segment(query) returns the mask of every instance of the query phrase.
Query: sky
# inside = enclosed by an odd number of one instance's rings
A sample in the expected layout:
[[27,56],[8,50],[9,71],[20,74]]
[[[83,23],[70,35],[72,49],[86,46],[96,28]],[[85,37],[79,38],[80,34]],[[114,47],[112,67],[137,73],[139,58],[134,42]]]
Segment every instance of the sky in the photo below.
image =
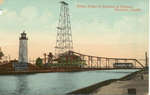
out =
[[[74,51],[86,54],[97,56],[110,57],[133,58],[144,58],[144,54],[148,49],[148,0],[65,0],[69,5],[69,11],[71,23],[72,30],[73,42]],[[27,34],[28,38],[28,49],[29,59],[34,59],[38,57],[43,57],[43,53],[54,52],[54,48],[56,44],[56,35],[57,33],[56,28],[58,24],[59,15],[60,11],[60,0],[0,0],[0,46],[5,55],[10,55],[12,59],[18,58],[19,44],[19,37],[21,32],[25,30]],[[105,6],[123,6],[129,8],[120,8],[123,9],[129,9],[129,11],[122,11],[124,10],[117,11],[113,8],[103,7]],[[96,6],[95,8],[87,7],[89,6]]]

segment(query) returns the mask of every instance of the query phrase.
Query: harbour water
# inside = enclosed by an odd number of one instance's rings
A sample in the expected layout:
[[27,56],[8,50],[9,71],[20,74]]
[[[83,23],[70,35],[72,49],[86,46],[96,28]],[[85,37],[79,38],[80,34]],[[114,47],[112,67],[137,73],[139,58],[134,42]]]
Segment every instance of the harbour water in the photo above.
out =
[[26,75],[0,75],[0,95],[62,95],[69,92],[94,84],[105,80],[112,79],[117,79],[122,77],[133,72],[138,71],[135,69],[127,69],[123,70],[103,70],[91,71],[79,72],[75,72],[49,73],[42,73]]

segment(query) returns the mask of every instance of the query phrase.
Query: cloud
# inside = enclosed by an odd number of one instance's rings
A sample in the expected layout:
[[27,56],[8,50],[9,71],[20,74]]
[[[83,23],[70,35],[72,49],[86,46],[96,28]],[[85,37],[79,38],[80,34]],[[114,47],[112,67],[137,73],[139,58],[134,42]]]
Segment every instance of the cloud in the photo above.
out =
[[0,15],[4,14],[3,13],[3,10],[0,10]]
[[19,12],[8,10],[2,15],[0,15],[0,22],[4,23],[0,25],[0,28],[3,29],[10,30],[11,32],[13,27],[13,30],[20,29],[22,28],[27,29],[33,31],[35,28],[36,30],[40,28],[41,29],[48,25],[52,25],[54,23],[50,21],[52,18],[52,13],[50,11],[46,11],[40,12],[38,8],[33,6],[28,6],[24,8]]
[[120,43],[122,41],[124,43],[133,43],[142,44],[144,41],[144,43],[147,42],[148,38],[147,40],[148,36],[147,35],[148,31],[147,28],[148,30],[147,23],[148,25],[148,20],[146,20],[148,17],[144,15],[139,15],[141,16],[129,16],[123,17],[120,21],[116,22],[114,26],[114,30],[119,34],[120,34],[120,40],[119,38]]
[[32,6],[28,6],[28,7],[23,8],[20,14],[20,16],[24,18],[26,20],[31,20],[37,17],[38,16],[38,12],[37,8]]
[[52,13],[49,11],[41,11],[43,12],[39,11],[39,9],[33,6],[29,6],[24,8],[23,8],[20,14],[21,20],[20,24],[21,23],[23,23],[24,27],[33,28],[34,29],[39,28],[37,29],[41,28],[41,29],[45,27],[46,26],[51,23],[51,24],[53,23],[49,21],[52,19]]
[[[77,37],[78,35],[78,39],[83,39],[84,41],[84,36],[89,44],[89,42],[94,43],[109,43],[107,44],[114,43],[121,43],[122,40],[122,43],[138,43],[140,41],[141,44],[143,38],[146,37],[147,37],[145,33],[149,32],[145,29],[147,29],[147,22],[146,18],[148,18],[144,15],[143,15],[135,16],[137,15],[133,15],[131,16],[123,16],[115,22],[112,24],[111,24],[105,20],[104,20],[100,22],[97,19],[90,22],[84,21],[79,21],[73,24],[72,27],[73,35],[74,33]],[[90,39],[91,38],[90,42],[88,39]],[[81,33],[80,34],[80,35],[77,34]],[[82,38],[79,38],[80,37]],[[82,43],[82,40],[81,41]]]

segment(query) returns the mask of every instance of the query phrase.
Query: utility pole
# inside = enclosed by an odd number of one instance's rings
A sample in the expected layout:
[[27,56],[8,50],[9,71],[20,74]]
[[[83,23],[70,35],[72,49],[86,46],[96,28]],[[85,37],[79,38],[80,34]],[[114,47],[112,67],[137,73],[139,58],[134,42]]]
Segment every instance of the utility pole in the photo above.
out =
[[71,25],[69,12],[68,3],[67,3],[63,1],[59,2],[61,3],[60,12],[59,21],[57,29],[56,45],[55,48],[55,55],[58,56],[58,55],[71,50],[73,49],[72,33],[71,29]]

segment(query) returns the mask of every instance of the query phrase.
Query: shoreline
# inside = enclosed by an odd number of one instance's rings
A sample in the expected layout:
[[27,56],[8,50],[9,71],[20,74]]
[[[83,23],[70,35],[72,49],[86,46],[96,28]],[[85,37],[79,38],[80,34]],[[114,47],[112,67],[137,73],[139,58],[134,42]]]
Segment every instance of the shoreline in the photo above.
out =
[[92,93],[98,89],[105,86],[117,81],[120,81],[129,80],[136,76],[136,74],[137,74],[143,71],[143,69],[139,70],[135,72],[129,74],[118,79],[111,79],[100,82],[95,84],[91,85],[90,86],[75,90],[66,94],[67,95],[83,95],[81,94],[85,95],[88,95]]
[[[62,69],[48,70],[36,70],[22,71],[6,71],[0,72],[0,75],[18,75],[31,74],[45,73],[50,73],[63,72],[78,72],[89,71],[102,70],[116,70],[113,68],[108,69],[104,68],[99,69],[95,68],[94,69],[92,68],[83,68],[79,69]],[[139,68],[134,68],[137,69],[141,69]]]

